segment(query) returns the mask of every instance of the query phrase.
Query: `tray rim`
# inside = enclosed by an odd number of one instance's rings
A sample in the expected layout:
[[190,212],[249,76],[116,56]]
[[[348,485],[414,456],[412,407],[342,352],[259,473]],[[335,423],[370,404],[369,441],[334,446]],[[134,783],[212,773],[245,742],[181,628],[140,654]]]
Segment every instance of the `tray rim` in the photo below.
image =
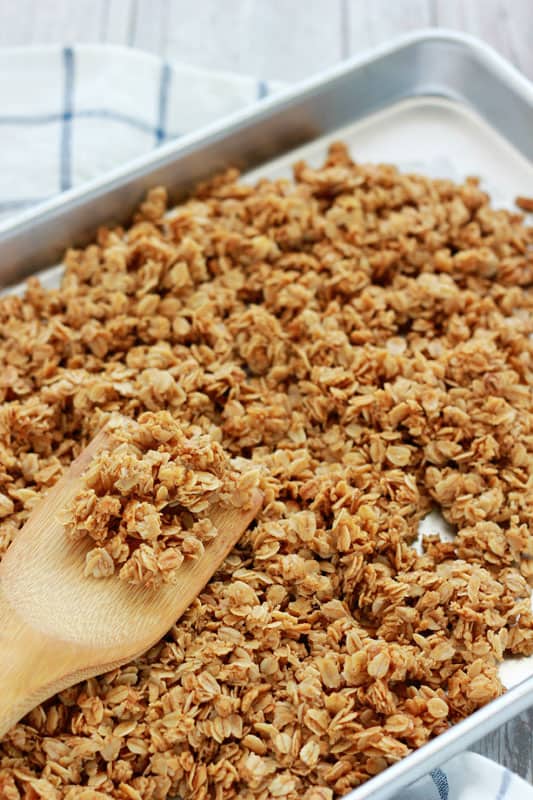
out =
[[[172,163],[196,149],[206,148],[255,120],[259,121],[305,97],[310,97],[327,85],[354,74],[377,61],[409,48],[440,43],[453,44],[469,52],[488,74],[498,74],[507,85],[514,90],[528,107],[533,108],[533,84],[503,57],[492,48],[473,36],[445,29],[430,28],[409,33],[342,62],[302,82],[283,90],[219,121],[164,145],[76,188],[14,216],[0,223],[0,261],[8,244],[17,244],[21,237],[30,235],[35,226],[56,225],[74,207],[104,197],[121,185]],[[490,703],[346,795],[344,800],[386,800],[398,791],[427,773],[533,704],[533,674]],[[457,101],[479,113],[476,107],[457,97],[452,88],[449,94],[433,92],[407,94],[402,98],[440,96]],[[500,136],[509,141],[499,128],[495,128]],[[369,109],[364,116],[370,116],[376,109]],[[34,273],[41,270],[37,264]],[[485,115],[480,115],[490,124]]]

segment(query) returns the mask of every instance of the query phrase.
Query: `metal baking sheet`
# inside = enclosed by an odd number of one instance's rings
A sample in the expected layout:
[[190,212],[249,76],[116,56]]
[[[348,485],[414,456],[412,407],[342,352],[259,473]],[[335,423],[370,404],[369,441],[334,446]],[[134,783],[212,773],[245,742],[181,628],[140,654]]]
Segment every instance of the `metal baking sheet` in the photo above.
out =
[[[146,189],[160,182],[172,188],[174,200],[184,195],[194,182],[232,163],[247,171],[243,179],[250,182],[261,176],[290,175],[291,164],[300,157],[319,165],[331,140],[345,140],[357,161],[388,161],[405,170],[458,180],[475,173],[498,206],[512,208],[515,195],[533,193],[533,87],[509,65],[484,45],[462,35],[429,32],[408,37],[395,44],[349,63],[261,105],[256,110],[235,115],[227,122],[168,146],[126,168],[24,215],[0,228],[0,281],[4,286],[55,262],[65,247],[89,240],[97,225],[113,219],[124,223]],[[533,703],[533,658],[508,660],[502,667],[502,679],[510,691],[348,795],[349,800],[385,800]],[[445,522],[435,511],[424,520],[420,529],[448,535]],[[56,286],[62,268],[54,267],[41,274],[44,285]]]

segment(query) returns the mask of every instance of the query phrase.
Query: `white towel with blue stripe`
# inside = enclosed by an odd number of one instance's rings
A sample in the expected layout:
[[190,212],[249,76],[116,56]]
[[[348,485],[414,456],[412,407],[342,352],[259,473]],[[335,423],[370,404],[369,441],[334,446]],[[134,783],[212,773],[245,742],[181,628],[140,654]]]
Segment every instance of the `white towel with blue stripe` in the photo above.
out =
[[[126,48],[92,45],[79,45],[71,47],[50,46],[0,49],[0,217],[4,218],[81,183],[146,152],[171,139],[246,106],[275,90],[280,85],[251,78],[205,71],[178,64],[166,63],[153,56]],[[497,764],[473,753],[463,753],[401,792],[395,800],[533,800],[533,787]]]
[[50,46],[0,49],[0,216],[4,217],[88,180],[173,138],[191,131],[250,104],[269,93],[275,85],[261,80],[206,71],[179,64],[169,64],[147,53],[115,46],[78,45],[71,47]]
[[507,769],[484,757],[474,753],[466,752],[453,758],[441,768],[433,770],[430,774],[404,790],[394,797],[394,800],[533,800],[533,787]]

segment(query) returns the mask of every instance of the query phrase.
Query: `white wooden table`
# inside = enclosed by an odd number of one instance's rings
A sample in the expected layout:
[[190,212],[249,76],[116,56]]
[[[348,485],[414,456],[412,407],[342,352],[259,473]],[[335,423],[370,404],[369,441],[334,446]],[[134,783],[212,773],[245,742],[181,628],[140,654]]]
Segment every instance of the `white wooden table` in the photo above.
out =
[[[140,48],[168,58],[203,67],[286,81],[298,80],[350,56],[407,31],[431,26],[448,27],[473,34],[485,40],[533,80],[533,0],[0,0],[0,46],[42,43],[106,42]],[[533,782],[533,710],[523,714],[477,744],[476,750],[493,758]]]
[[244,73],[277,80],[297,80],[333,64],[341,59],[413,29],[436,26],[458,29],[482,37],[533,79],[533,0],[0,0],[0,46],[53,42],[107,42],[140,48],[170,58],[203,67]]

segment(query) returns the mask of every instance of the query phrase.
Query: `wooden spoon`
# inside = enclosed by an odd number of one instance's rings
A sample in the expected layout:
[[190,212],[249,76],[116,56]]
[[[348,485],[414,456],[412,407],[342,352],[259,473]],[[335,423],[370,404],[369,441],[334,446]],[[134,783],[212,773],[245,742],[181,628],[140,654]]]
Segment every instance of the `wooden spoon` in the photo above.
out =
[[204,556],[184,562],[177,573],[177,582],[154,589],[132,586],[115,576],[103,579],[83,576],[85,555],[91,544],[83,541],[74,543],[68,540],[58,517],[82,487],[82,476],[94,456],[114,443],[111,434],[104,427],[71,465],[66,473],[35,508],[0,563],[0,738],[31,709],[47,698],[79,681],[110,670],[135,658],[147,650],[165,634],[201,591],[256,515],[262,503],[262,494],[257,489],[252,492],[249,506],[237,509],[219,504],[213,506],[209,517],[220,533],[205,547]]

